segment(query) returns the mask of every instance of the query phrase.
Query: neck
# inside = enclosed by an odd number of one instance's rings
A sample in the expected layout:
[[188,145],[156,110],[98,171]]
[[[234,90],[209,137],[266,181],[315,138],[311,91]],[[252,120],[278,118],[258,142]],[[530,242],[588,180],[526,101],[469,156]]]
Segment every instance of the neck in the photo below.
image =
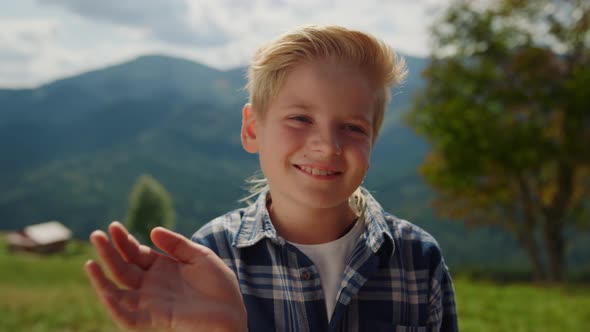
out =
[[295,204],[283,204],[283,202],[272,200],[267,205],[273,225],[282,238],[290,242],[301,244],[317,244],[330,242],[337,239],[353,224],[357,217],[350,207],[347,201],[339,206],[327,208],[302,208]]

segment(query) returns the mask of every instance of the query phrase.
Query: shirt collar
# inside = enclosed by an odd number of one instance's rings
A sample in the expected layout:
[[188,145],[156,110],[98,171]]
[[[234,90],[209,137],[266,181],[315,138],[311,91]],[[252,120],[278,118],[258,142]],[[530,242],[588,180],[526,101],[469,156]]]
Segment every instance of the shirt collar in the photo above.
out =
[[255,202],[247,207],[244,212],[241,223],[235,238],[233,245],[238,248],[242,248],[251,246],[255,244],[263,238],[268,238],[274,243],[281,245],[285,243],[284,239],[278,236],[274,227],[271,222],[269,213],[267,207],[268,190],[264,190],[258,197]]
[[[271,221],[267,207],[268,189],[259,195],[255,202],[244,210],[244,214],[233,244],[236,248],[242,248],[252,246],[264,238],[268,238],[272,242],[279,245],[283,245],[286,241],[278,235]],[[376,254],[387,240],[392,244],[391,249],[393,254],[394,246],[393,236],[384,217],[384,211],[380,205],[366,189],[360,188],[365,198],[364,216],[366,225],[365,236],[366,245]]]
[[395,250],[395,243],[391,228],[385,219],[385,212],[377,201],[366,189],[361,187],[361,191],[365,199],[365,209],[364,207],[365,214],[364,216],[366,224],[365,237],[365,241],[368,247],[376,254],[386,242],[390,243],[391,252],[387,253],[391,255]]

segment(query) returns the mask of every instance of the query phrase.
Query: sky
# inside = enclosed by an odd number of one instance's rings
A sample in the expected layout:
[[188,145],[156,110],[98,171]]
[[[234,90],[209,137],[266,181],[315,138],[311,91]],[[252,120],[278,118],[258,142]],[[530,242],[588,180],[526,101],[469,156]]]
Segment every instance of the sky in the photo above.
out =
[[223,70],[246,65],[258,47],[293,28],[306,24],[336,24],[370,33],[386,42],[403,55],[428,56],[430,47],[429,30],[436,15],[440,13],[449,0],[242,0],[10,0],[0,0],[0,88],[25,88],[34,87],[65,77],[127,61],[146,54],[162,54],[190,59]]

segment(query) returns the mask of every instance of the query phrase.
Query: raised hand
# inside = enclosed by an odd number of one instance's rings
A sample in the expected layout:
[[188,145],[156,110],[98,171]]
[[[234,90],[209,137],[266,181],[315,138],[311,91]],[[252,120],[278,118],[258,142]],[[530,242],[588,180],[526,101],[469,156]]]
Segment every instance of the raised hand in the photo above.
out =
[[96,231],[91,234],[90,239],[103,263],[117,284],[107,277],[98,263],[91,261],[86,263],[85,268],[95,290],[115,321],[125,328],[134,330],[183,331],[247,331],[247,316],[236,276],[223,262],[219,257],[208,248],[197,244],[178,234],[160,227],[154,229],[151,234],[152,242],[166,254],[162,254],[138,242],[119,222],[113,222],[109,227],[112,243],[104,232]]

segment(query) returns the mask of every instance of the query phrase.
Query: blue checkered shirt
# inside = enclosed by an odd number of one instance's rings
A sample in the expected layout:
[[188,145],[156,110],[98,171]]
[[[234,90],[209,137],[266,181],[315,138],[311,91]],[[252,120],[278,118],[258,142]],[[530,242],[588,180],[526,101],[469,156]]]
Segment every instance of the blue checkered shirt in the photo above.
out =
[[208,223],[192,236],[193,241],[204,245],[215,251],[237,275],[248,315],[249,331],[323,331],[458,331],[452,280],[436,240],[417,226],[386,213],[372,196],[363,189],[366,201],[364,234],[354,249],[343,274],[337,302],[331,320],[328,321],[320,277],[317,269],[309,258],[278,235],[271,222],[266,205],[268,192],[262,193],[254,204],[219,217]]

